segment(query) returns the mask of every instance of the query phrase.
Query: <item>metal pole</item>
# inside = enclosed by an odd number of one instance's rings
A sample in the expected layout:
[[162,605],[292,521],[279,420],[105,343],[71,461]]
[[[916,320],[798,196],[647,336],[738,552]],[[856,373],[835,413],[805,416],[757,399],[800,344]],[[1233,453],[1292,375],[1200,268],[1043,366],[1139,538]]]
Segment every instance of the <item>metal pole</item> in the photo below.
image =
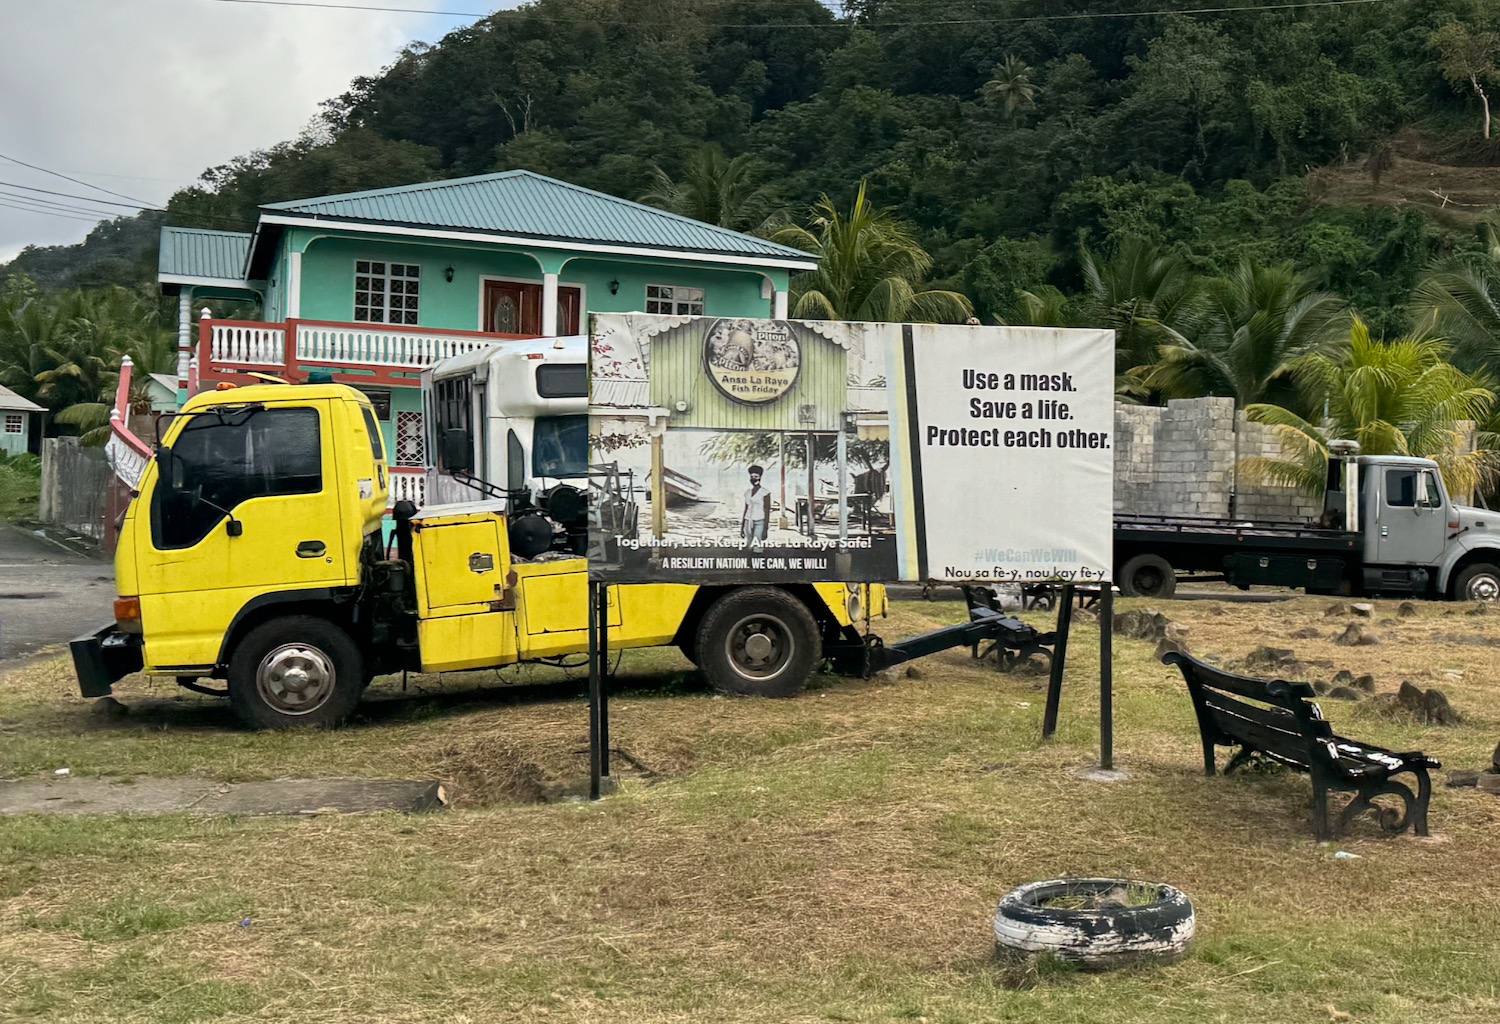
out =
[[600,709],[598,733],[599,739],[599,758],[602,777],[610,775],[610,737],[608,681],[610,672],[608,660],[609,642],[609,584],[601,584],[598,589],[599,655],[599,666],[600,688],[599,705]]
[[1099,617],[1100,629],[1100,693],[1101,767],[1107,770],[1113,768],[1112,655],[1113,610],[1113,587],[1109,581],[1102,581],[1101,585]]
[[599,731],[602,687],[599,672],[599,638],[597,604],[596,600],[600,585],[590,580],[588,599],[589,694],[590,788],[590,800],[598,800],[601,795],[602,764]]
[[1056,732],[1074,597],[1074,586],[1066,583],[1061,589],[1057,614],[1056,632],[1057,636],[1053,649],[1043,726],[1043,739],[1050,739]]

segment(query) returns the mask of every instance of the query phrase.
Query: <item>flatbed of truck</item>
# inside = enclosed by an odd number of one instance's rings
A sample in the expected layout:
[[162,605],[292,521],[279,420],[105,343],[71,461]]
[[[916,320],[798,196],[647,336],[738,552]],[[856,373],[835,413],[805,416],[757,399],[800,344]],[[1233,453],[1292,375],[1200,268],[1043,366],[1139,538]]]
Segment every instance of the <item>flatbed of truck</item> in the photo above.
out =
[[1357,551],[1363,539],[1360,534],[1338,529],[1325,528],[1304,522],[1235,520],[1207,517],[1120,515],[1115,518],[1114,528],[1117,542],[1137,541],[1158,544],[1200,544],[1206,541],[1219,541],[1230,547],[1252,542],[1255,546],[1304,551]]

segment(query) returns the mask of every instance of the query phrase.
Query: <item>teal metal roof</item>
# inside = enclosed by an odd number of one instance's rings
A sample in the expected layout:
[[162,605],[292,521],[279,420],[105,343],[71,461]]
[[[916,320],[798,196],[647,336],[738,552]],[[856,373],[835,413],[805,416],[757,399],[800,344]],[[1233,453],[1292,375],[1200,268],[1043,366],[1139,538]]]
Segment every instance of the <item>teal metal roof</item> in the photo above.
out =
[[410,227],[476,232],[603,245],[737,256],[752,261],[759,259],[795,260],[813,263],[817,258],[806,252],[705,223],[527,171],[520,170],[266,205],[260,209],[266,213],[363,223],[397,224]]
[[159,278],[174,278],[215,279],[243,284],[246,259],[252,238],[251,234],[163,226],[161,230],[158,266]]

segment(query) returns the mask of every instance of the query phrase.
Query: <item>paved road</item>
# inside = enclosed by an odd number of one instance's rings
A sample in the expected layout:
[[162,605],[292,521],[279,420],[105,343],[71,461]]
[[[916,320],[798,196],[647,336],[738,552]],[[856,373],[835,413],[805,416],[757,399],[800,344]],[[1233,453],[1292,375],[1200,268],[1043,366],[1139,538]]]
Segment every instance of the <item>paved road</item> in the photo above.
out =
[[75,553],[9,524],[0,523],[0,665],[37,653],[42,648],[62,644],[113,619],[114,569],[110,563]]

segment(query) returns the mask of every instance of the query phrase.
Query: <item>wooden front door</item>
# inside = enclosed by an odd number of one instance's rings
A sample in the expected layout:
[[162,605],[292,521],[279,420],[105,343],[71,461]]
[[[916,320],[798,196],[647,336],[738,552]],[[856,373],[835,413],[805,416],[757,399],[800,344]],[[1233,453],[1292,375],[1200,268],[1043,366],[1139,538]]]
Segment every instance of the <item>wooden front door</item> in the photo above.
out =
[[[484,318],[481,329],[486,332],[537,337],[542,335],[542,317],[541,310],[543,289],[541,284],[504,281],[486,281],[484,287]],[[558,334],[563,335],[579,334],[581,319],[581,292],[579,288],[560,287],[558,294]]]

